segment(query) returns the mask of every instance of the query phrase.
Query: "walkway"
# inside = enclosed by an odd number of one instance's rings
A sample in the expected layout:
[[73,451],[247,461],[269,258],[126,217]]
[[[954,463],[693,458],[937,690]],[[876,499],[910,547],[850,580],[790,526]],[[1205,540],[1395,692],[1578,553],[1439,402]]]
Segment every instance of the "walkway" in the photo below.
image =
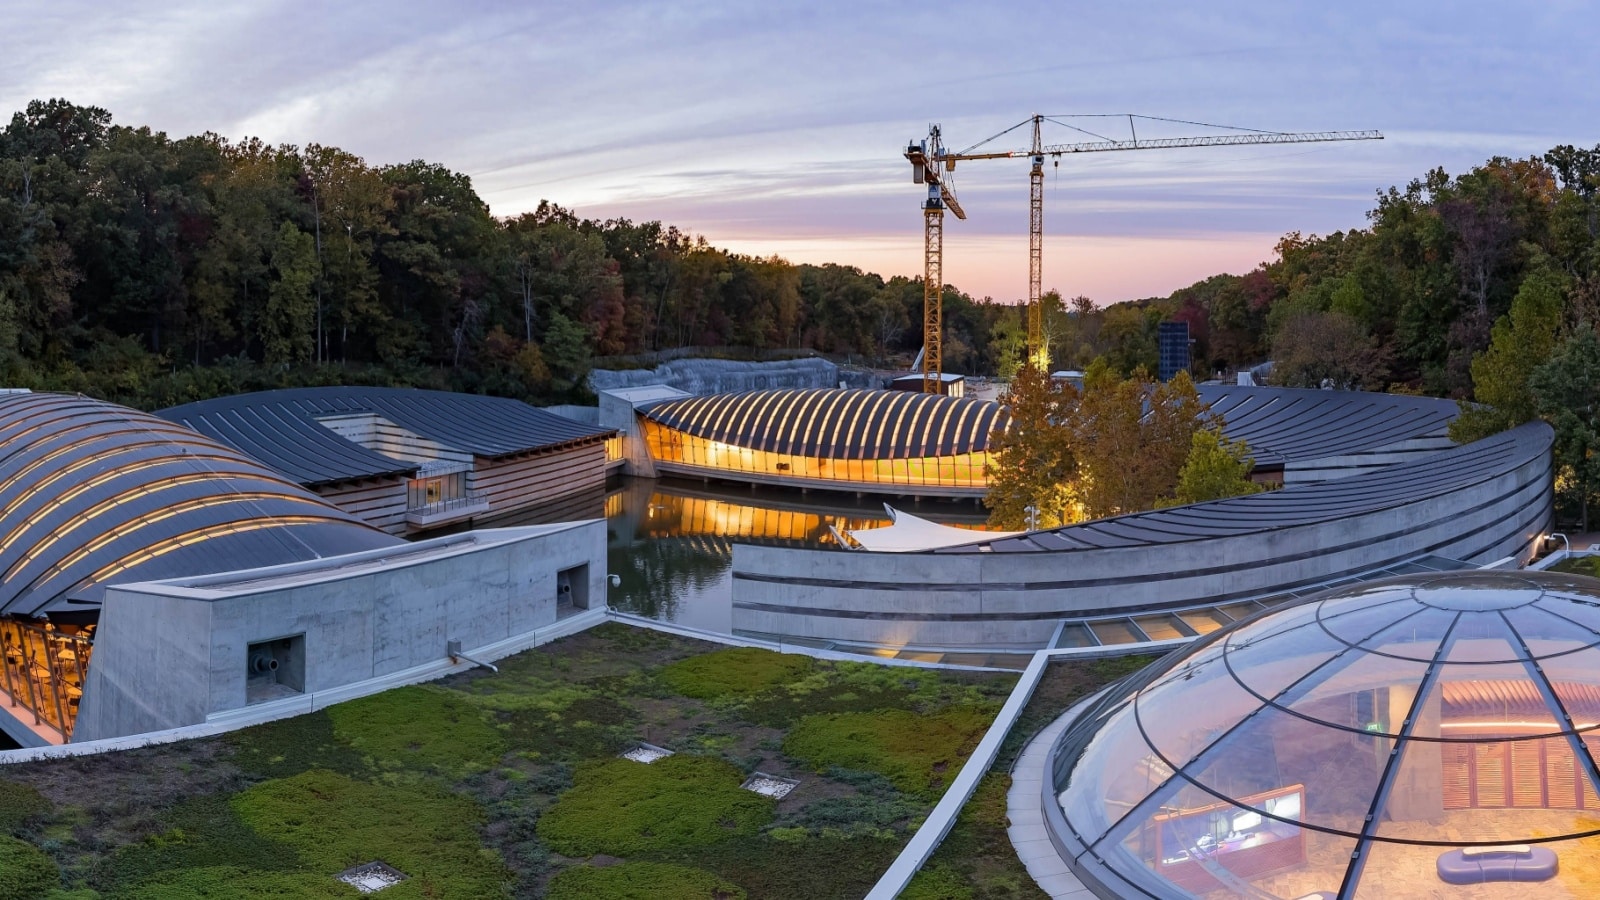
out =
[[1037,734],[1026,746],[1012,768],[1012,783],[1007,799],[1010,839],[1020,859],[1036,883],[1055,900],[1091,900],[1096,896],[1073,875],[1049,838],[1042,812],[1043,785],[1048,753],[1065,728],[1076,718],[1087,704],[1099,695],[1095,695],[1076,705]]

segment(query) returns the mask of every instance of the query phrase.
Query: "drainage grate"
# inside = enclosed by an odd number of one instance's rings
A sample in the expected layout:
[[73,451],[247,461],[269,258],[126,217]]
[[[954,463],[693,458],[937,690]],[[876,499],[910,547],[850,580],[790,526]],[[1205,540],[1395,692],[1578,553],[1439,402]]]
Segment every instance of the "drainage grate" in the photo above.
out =
[[799,784],[798,780],[776,776],[760,772],[756,772],[741,785],[742,788],[773,799],[781,799],[786,796]]
[[641,742],[619,755],[623,758],[646,764],[652,763],[663,758],[674,755],[674,751],[647,743]]
[[338,880],[354,887],[362,893],[375,893],[407,879],[407,875],[381,861],[375,861],[348,869],[335,876]]

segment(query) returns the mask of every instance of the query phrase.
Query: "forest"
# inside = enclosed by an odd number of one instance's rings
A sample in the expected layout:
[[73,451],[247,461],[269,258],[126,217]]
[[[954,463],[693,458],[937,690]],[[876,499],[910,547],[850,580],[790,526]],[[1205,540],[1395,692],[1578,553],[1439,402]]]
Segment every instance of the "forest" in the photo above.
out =
[[[145,127],[115,124],[104,109],[53,100],[32,102],[0,132],[0,382],[11,386],[73,390],[147,409],[240,390],[308,383],[357,382],[439,387],[549,401],[582,398],[588,368],[685,346],[752,355],[816,352],[844,361],[905,365],[918,349],[922,294],[920,279],[888,278],[843,265],[801,265],[729,252],[665,223],[586,219],[549,201],[525,215],[495,218],[466,175],[424,160],[378,166],[330,145],[278,146],[209,134],[174,139]],[[1321,236],[1285,235],[1269,261],[1243,275],[1219,274],[1166,296],[1100,306],[1092,298],[1049,295],[1046,320],[1055,368],[1086,368],[1097,358],[1121,374],[1155,366],[1157,323],[1169,318],[1190,323],[1197,381],[1273,359],[1273,381],[1474,397],[1474,368],[1522,294],[1537,293],[1562,322],[1544,358],[1600,308],[1599,150],[1560,146],[1535,159],[1496,158],[1457,176],[1436,168],[1405,185],[1378,191],[1365,227]],[[1011,376],[1023,355],[1023,322],[1016,305],[944,287],[946,371]]]

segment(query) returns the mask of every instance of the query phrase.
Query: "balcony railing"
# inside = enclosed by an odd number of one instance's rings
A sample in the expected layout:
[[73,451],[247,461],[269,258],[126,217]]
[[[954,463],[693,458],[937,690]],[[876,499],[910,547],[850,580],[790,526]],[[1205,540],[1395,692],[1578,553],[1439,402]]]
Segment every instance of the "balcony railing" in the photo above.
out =
[[409,507],[406,514],[407,523],[413,527],[430,527],[458,520],[487,512],[490,506],[489,499],[478,492],[470,491],[461,497],[444,499]]

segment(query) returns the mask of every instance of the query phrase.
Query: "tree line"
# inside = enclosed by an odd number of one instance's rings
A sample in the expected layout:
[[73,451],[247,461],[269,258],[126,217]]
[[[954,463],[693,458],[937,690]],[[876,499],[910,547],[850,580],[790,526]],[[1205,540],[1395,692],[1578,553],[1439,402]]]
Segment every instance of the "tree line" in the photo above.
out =
[[[104,109],[53,100],[32,102],[0,132],[0,378],[13,385],[73,390],[148,407],[260,387],[344,381],[417,384],[543,400],[577,397],[592,359],[689,346],[808,350],[863,361],[908,360],[916,351],[922,299],[920,280],[880,277],[845,265],[803,265],[731,253],[663,223],[586,219],[547,201],[528,214],[496,219],[465,175],[425,161],[375,166],[335,146],[276,146],[209,134],[173,139],[158,131],[115,124]],[[946,359],[955,370],[994,371],[990,337],[997,320],[1016,311],[949,288],[945,295]]]
[[[244,390],[319,383],[380,383],[494,393],[541,402],[580,398],[593,361],[692,346],[819,352],[845,360],[904,366],[920,347],[921,280],[731,253],[663,222],[587,219],[548,201],[523,216],[496,218],[463,174],[423,160],[377,166],[337,147],[272,145],[211,134],[179,138],[114,122],[105,109],[51,100],[31,102],[0,131],[0,379],[10,386],[77,391],[149,409]],[[1565,145],[1526,159],[1498,157],[1457,176],[1436,168],[1404,186],[1379,190],[1365,227],[1323,235],[1286,234],[1270,259],[1249,273],[1216,275],[1162,297],[1098,306],[1089,298],[1046,294],[1045,325],[1055,368],[1103,367],[1120,375],[1156,368],[1159,322],[1186,321],[1194,341],[1193,374],[1200,379],[1272,360],[1275,383],[1414,392],[1483,402],[1492,412],[1464,416],[1464,437],[1542,415],[1560,429],[1563,501],[1579,511],[1600,486],[1594,426],[1583,354],[1600,315],[1600,150]],[[944,286],[944,360],[947,371],[1013,376],[1025,357],[1025,328],[1018,306]]]

